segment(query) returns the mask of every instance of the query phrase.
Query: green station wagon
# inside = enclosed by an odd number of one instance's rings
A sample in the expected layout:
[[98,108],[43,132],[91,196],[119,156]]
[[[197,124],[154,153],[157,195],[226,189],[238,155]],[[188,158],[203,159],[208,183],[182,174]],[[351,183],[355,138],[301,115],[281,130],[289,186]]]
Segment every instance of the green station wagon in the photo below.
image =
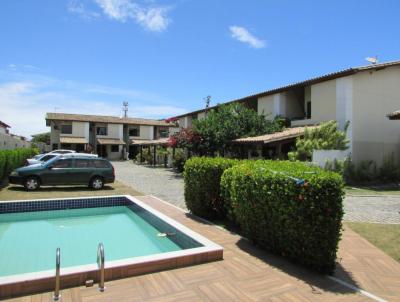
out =
[[113,166],[108,160],[100,158],[83,157],[68,157],[61,155],[46,162],[19,168],[15,170],[9,175],[9,183],[22,185],[28,190],[36,190],[42,185],[46,186],[67,185],[87,185],[95,190],[102,189],[105,183],[113,183],[115,179],[115,171]]

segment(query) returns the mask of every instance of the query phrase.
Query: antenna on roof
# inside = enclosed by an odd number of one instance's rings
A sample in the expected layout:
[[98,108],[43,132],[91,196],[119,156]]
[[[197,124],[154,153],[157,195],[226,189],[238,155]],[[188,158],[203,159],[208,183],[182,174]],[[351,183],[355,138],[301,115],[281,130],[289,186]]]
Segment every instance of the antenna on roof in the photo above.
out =
[[128,104],[129,106],[128,102],[124,101],[126,102],[123,102],[123,106],[124,118],[127,118],[128,117],[127,112],[128,114]]
[[210,105],[211,100],[211,96],[209,95],[205,97],[204,100],[206,105],[205,108],[205,114],[207,117],[207,112]]
[[365,60],[372,64],[377,64],[378,62],[378,57],[377,55],[374,57],[366,57]]

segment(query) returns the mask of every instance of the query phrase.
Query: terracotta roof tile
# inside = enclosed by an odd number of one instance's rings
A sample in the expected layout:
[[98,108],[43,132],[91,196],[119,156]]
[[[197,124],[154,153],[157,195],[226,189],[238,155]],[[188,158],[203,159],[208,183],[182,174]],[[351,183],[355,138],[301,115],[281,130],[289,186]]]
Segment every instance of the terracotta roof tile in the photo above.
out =
[[284,130],[280,132],[276,132],[271,134],[267,134],[259,136],[242,138],[236,139],[232,141],[235,144],[247,144],[260,143],[265,144],[269,143],[283,140],[298,137],[304,134],[305,129],[313,129],[317,127],[318,126],[307,126],[303,127],[297,127],[284,129]]

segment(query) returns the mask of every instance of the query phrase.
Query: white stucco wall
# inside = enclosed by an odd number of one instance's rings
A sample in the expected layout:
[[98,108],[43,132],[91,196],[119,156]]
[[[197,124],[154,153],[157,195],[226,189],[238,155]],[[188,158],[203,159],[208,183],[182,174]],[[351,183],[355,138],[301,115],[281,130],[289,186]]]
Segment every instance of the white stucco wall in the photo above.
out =
[[333,164],[334,160],[343,161],[348,157],[350,153],[349,150],[314,150],[312,156],[312,162],[323,168],[324,168],[327,162],[332,162]]
[[322,122],[336,119],[336,80],[330,80],[321,83],[315,84],[311,86],[311,119],[314,123],[318,123]]
[[[62,122],[58,123],[59,127],[58,126],[59,130],[54,132],[57,133],[60,135],[67,137],[85,137],[87,140],[89,137],[89,122],[81,122],[73,121],[72,123],[70,122]],[[61,134],[61,125],[63,125],[64,124],[72,124],[72,134]],[[59,137],[58,140],[59,142]]]
[[109,123],[108,125],[107,123],[107,135],[97,135],[98,138],[116,138],[123,139],[123,124],[113,124]]
[[179,120],[179,126],[182,128],[187,128],[192,126],[192,117],[190,116],[184,116],[186,117],[181,117]]
[[303,112],[301,106],[292,91],[289,91],[266,96],[258,98],[258,114],[265,114],[266,118],[272,120],[278,115],[290,118],[300,117],[303,116]]
[[207,116],[206,115],[205,112],[201,112],[197,114],[197,119],[200,119],[198,120],[203,119]]
[[387,156],[393,153],[398,161],[400,158],[400,121],[394,120],[390,120],[385,116],[389,113],[399,109],[400,103],[400,67],[391,67],[375,71],[367,71],[359,73],[353,76],[353,122],[352,126],[353,146],[353,159],[357,161],[373,159],[380,165],[385,155]]
[[150,140],[154,139],[154,126],[145,126],[141,125],[140,128],[140,134],[142,139],[150,139]]
[[266,96],[258,98],[258,114],[260,115],[262,114],[266,116],[266,120],[267,119],[271,120],[275,118],[276,114],[275,115],[275,110],[274,95],[269,95],[267,96]]
[[304,114],[300,104],[297,99],[295,95],[292,91],[290,91],[286,92],[280,93],[279,106],[279,110],[277,111],[277,115],[280,115],[289,118],[289,119],[302,117]]
[[3,133],[0,133],[0,150],[10,150],[18,148],[24,148],[29,147],[31,146],[30,142],[24,141],[16,137],[12,137],[11,135]]

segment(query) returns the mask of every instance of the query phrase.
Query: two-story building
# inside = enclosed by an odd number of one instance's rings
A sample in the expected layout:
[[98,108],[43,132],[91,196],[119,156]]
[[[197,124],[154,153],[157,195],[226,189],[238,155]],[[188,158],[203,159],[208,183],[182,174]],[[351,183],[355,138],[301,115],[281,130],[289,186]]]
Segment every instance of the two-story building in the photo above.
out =
[[80,152],[93,152],[110,159],[119,159],[123,158],[126,151],[129,152],[131,158],[137,154],[139,146],[144,145],[150,142],[153,144],[161,143],[173,133],[177,127],[174,123],[168,123],[162,120],[108,116],[56,113],[47,113],[46,118],[46,122],[47,126],[51,127],[50,142],[53,150],[58,149],[71,149]]
[[[266,151],[283,150],[288,151],[294,140],[304,132],[303,126],[318,124],[325,121],[336,120],[342,128],[348,120],[350,124],[347,134],[350,141],[349,148],[353,161],[374,160],[379,165],[387,155],[394,154],[397,160],[400,160],[400,136],[399,125],[390,121],[385,115],[399,109],[400,103],[400,61],[390,62],[346,69],[266,91],[229,102],[227,103],[241,103],[263,115],[268,119],[272,119],[279,115],[290,119],[292,127],[300,127],[295,130],[289,129],[279,134],[240,139],[235,143],[240,144],[261,146]],[[194,119],[199,119],[205,117],[205,108],[173,118],[178,120],[180,127],[190,127]],[[218,105],[208,109],[218,109]]]

